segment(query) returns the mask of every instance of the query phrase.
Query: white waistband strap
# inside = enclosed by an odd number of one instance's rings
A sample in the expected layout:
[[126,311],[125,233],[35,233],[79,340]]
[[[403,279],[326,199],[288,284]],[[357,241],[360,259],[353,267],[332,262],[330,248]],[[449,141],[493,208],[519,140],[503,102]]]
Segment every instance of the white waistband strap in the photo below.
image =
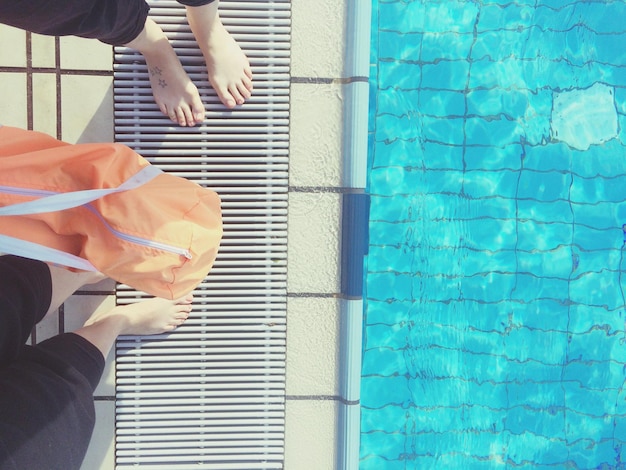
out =
[[0,207],[0,216],[33,214],[58,211],[83,205],[100,198],[108,195],[133,189],[138,187],[146,183],[163,172],[159,169],[149,164],[116,188],[77,191],[52,195],[44,197],[31,201]]
[[86,271],[98,271],[89,261],[74,255],[59,250],[16,238],[4,235],[0,235],[0,250],[5,253],[57,264]]

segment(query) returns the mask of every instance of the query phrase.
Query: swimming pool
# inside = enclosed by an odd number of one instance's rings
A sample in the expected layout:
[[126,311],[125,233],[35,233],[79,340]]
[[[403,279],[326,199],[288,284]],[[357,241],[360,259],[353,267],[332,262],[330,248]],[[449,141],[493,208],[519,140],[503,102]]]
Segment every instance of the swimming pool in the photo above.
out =
[[624,256],[626,209],[626,3],[609,1],[373,1],[373,9],[369,164],[370,243],[365,276],[366,298],[361,393],[361,469],[432,468],[626,468],[626,356]]

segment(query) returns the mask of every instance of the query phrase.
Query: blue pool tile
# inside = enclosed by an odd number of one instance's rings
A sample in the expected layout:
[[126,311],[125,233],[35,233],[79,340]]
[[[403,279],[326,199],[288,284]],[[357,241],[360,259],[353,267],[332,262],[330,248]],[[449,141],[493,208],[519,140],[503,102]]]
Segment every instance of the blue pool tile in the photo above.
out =
[[621,202],[623,199],[623,191],[620,189],[626,186],[626,175],[619,175],[609,178],[600,176],[593,178],[583,178],[577,175],[573,175],[571,188],[569,196],[572,202],[578,203],[593,204],[597,202]]
[[[626,89],[622,88],[614,88],[614,95],[615,103],[617,111],[620,115],[620,116],[626,114]],[[626,41],[626,33],[624,33],[625,39]],[[623,52],[626,54],[626,51]]]
[[528,37],[528,33],[524,30],[505,30],[498,29],[494,30],[483,30],[478,33],[471,52],[471,58],[475,61],[483,60],[487,62],[494,62],[505,59],[515,58],[518,54],[518,50],[520,46]]
[[[594,63],[593,66],[597,71],[594,78],[598,81],[614,86],[620,87],[624,87],[626,84],[626,71],[622,65],[618,67],[612,67],[608,69],[604,66],[602,64]],[[600,71],[604,72],[604,74],[600,75]]]
[[548,171],[552,170],[561,171],[569,170],[571,168],[574,154],[571,149],[561,142],[547,145],[543,145],[527,146],[524,148],[525,152],[524,161],[524,168],[542,171]]
[[554,407],[557,411],[553,412],[547,411],[541,408],[534,408],[530,406],[514,406],[506,413],[506,429],[515,435],[522,435],[528,433],[550,439],[554,441],[558,440],[563,441],[565,433],[563,427],[563,414],[558,407]]
[[392,270],[398,272],[404,272],[408,273],[413,272],[416,267],[413,260],[413,253],[405,247],[394,245],[386,245],[380,246],[370,246],[368,255],[369,257],[368,267],[371,272],[384,271]]
[[[580,382],[575,382],[565,381],[563,385],[568,414],[567,419],[568,426],[567,431],[572,441],[587,438],[591,435],[597,439],[608,438],[612,437],[612,429],[605,426],[603,422],[606,413],[613,410],[617,395],[615,391],[611,391],[597,390],[581,386]],[[597,426],[596,430],[584,429],[587,427],[591,428],[593,426]]]
[[506,199],[514,199],[518,191],[518,187],[519,174],[513,171],[502,171],[498,172],[476,170],[465,172],[461,181],[465,192],[468,196],[475,199],[484,198],[492,198],[494,197]]
[[[376,104],[378,116],[384,118],[385,116],[406,117],[418,120],[417,109],[420,93],[416,90],[399,90],[395,88],[389,88],[378,93],[378,98]],[[410,121],[407,125],[410,125]]]
[[541,449],[541,462],[545,465],[550,465],[559,468],[565,468],[568,453],[566,441],[555,438],[548,436],[537,435],[529,432],[525,432],[521,434],[512,434],[507,451],[507,456],[513,464],[517,466],[527,462],[532,462],[536,455],[538,449]]
[[421,114],[437,117],[456,117],[463,116],[465,112],[465,97],[463,93],[458,91],[424,90],[419,93],[419,110]]
[[379,292],[370,285],[367,295],[367,305],[365,315],[365,324],[369,326],[377,324],[390,325],[401,324],[406,321],[406,311],[417,310],[418,305],[415,299],[410,299],[403,301],[391,298],[387,302],[387,295]]
[[421,87],[428,89],[443,90],[452,90],[461,91],[466,89],[469,66],[468,62],[464,60],[443,60],[435,63],[424,64],[422,68],[422,78]]
[[410,61],[391,60],[380,62],[377,69],[377,75],[374,77],[377,81],[380,89],[393,88],[401,90],[414,90],[419,88],[422,74],[422,67],[417,63]]
[[[378,37],[378,50],[379,60],[383,61],[390,60],[405,62],[416,62],[420,60],[422,44],[422,34],[418,33],[404,33],[393,30],[381,31]],[[397,54],[399,49],[403,50],[401,54]]]
[[571,307],[568,302],[558,298],[544,298],[531,301],[513,303],[509,306],[512,325],[527,328],[540,334],[545,331],[568,331],[568,326],[570,322],[570,311]]
[[618,455],[621,457],[621,462],[626,461],[626,445],[623,443],[626,442],[626,421],[622,419],[623,414],[625,410],[623,406],[626,397],[622,393],[615,402],[618,409],[621,413],[621,416],[613,418],[613,420],[610,420],[608,424],[614,429],[614,438],[617,443],[622,444]]
[[567,298],[568,294],[568,281],[563,279],[553,278],[538,278],[532,275],[518,273],[515,277],[515,282],[514,287],[511,291],[511,299],[522,300],[532,298],[540,298],[563,300]]
[[576,226],[576,230],[573,232],[572,243],[586,250],[608,250],[619,249],[623,243],[623,232],[620,226],[615,226],[608,228],[598,228],[580,224]]
[[414,161],[412,166],[419,166],[422,162],[425,169],[444,169],[461,170],[465,167],[463,149],[458,146],[453,146],[435,142],[423,142],[422,145],[424,155],[429,157],[419,161]]
[[359,465],[359,470],[395,470],[404,465],[404,462],[399,460],[394,460],[387,457],[382,457],[378,455],[373,455],[369,456],[364,456]]
[[465,143],[469,145],[488,145],[498,147],[503,147],[520,141],[520,138],[524,133],[523,129],[519,122],[511,119],[504,115],[500,115],[486,119],[481,117],[466,118],[465,122],[464,131],[466,138]]
[[[414,119],[409,115],[378,115],[376,119],[377,131],[377,141],[390,142],[397,140],[403,140],[411,142],[414,142],[421,138],[422,133],[421,124],[418,120]],[[394,131],[394,126],[399,126],[402,128],[402,132]],[[448,123],[442,123],[444,126]]]
[[527,251],[539,250],[544,251],[553,250],[563,245],[570,245],[573,241],[573,232],[571,224],[554,222],[539,222],[535,219],[520,219],[515,225],[514,231],[517,249]]
[[[515,210],[515,214],[520,222],[532,222],[537,224],[534,236],[541,238],[550,236],[553,231],[566,234],[573,234],[574,230],[572,225],[574,220],[570,201],[566,200],[558,200],[546,202],[533,199],[518,199]],[[523,239],[522,249],[533,249],[530,247],[546,246],[543,244],[534,242],[542,240],[532,239]]]
[[466,147],[464,155],[465,167],[469,170],[477,169],[484,170],[519,170],[523,161],[524,150],[522,146],[518,144],[513,144],[502,147],[495,147],[484,145]]
[[541,10],[549,10],[545,13],[556,15],[563,11],[569,11],[565,9],[571,6],[577,1],[575,0],[542,0],[538,7],[538,11]]
[[[524,5],[513,2],[504,5],[488,4],[483,5],[480,10],[480,19],[477,29],[479,33],[486,31],[496,31],[500,34],[504,34],[509,31],[516,31],[523,30],[534,24],[534,14],[536,9],[528,5]],[[515,44],[520,44],[520,40]]]
[[434,143],[443,144],[463,145],[464,141],[464,135],[463,122],[462,118],[452,118],[448,119],[423,116],[421,119],[421,129],[422,133],[421,137],[426,140]]
[[[436,33],[441,32],[452,32],[462,34],[472,33],[474,23],[478,14],[477,4],[457,0],[446,2],[426,2],[421,19],[423,26],[423,31]],[[413,2],[417,4],[422,2]]]
[[521,199],[529,199],[547,202],[569,199],[570,186],[572,177],[565,172],[545,172],[540,174],[534,171],[522,171],[519,175],[519,181],[517,185],[517,197]]
[[415,166],[419,167],[424,155],[424,151],[421,146],[419,140],[394,139],[375,141],[372,142],[373,149],[371,163],[371,168],[383,168],[391,166]]
[[614,44],[622,42],[626,39],[626,33],[623,28],[613,34],[597,35],[593,38],[593,59],[599,63],[606,64],[605,68],[607,71],[612,70],[613,66],[618,66],[618,67],[626,62],[626,50],[614,47]]
[[572,204],[572,209],[576,223],[599,230],[609,230],[622,227],[623,221],[622,216],[626,216],[626,204],[623,202],[619,203],[613,202],[597,202],[593,201],[586,204]]
[[361,382],[361,393],[370,399],[362,400],[363,407],[379,408],[389,403],[397,405],[407,404],[411,402],[412,398],[408,386],[408,382],[406,378],[402,376],[364,376]]
[[[620,341],[623,336],[624,324],[624,319],[619,311],[606,309],[595,308],[586,304],[574,304],[569,306],[566,313],[568,318],[567,330],[573,334],[582,335],[582,338],[586,338],[585,334],[593,330],[601,330],[608,340],[608,338],[617,337]],[[611,350],[611,355],[617,359],[621,360],[626,357],[626,349],[623,355],[620,349],[616,343],[611,341],[610,346],[607,342],[606,347]],[[604,340],[600,344],[605,345]]]
[[[609,360],[602,361],[598,360],[572,359],[564,370],[563,379],[578,383],[581,388],[580,396],[590,396],[586,391],[591,390],[597,394],[607,397],[612,393],[616,394],[618,389],[623,385],[624,380],[622,368],[615,368]],[[584,403],[578,405],[581,407],[579,409],[583,414],[592,412]],[[598,413],[603,414],[610,410],[605,409],[606,402],[599,402],[604,405]]]
[[623,24],[620,20],[626,13],[626,5],[622,2],[616,2],[611,5],[611,15],[606,15],[606,4],[593,2],[587,3],[583,3],[577,2],[574,6],[575,14],[574,18],[580,22],[584,21],[585,27],[599,35],[604,34],[608,34],[624,32]]
[[425,13],[425,6],[419,2],[391,2],[385,4],[384,7],[379,9],[378,14],[378,25],[379,31],[397,31],[401,33],[408,33],[415,32],[423,24],[423,20]]
[[[516,200],[505,196],[493,195],[482,196],[475,199],[472,195],[467,195],[468,201],[466,202],[467,214],[460,217],[464,220],[479,219],[477,220],[494,219],[509,222],[516,210]],[[454,213],[451,209],[449,213]],[[470,192],[468,187],[467,192]]]
[[443,60],[441,59],[450,60],[468,59],[474,40],[473,35],[469,33],[447,32],[423,32],[422,39],[421,59],[425,62],[433,62]]
[[618,117],[618,126],[619,130],[617,138],[622,145],[626,145],[626,118],[623,114],[619,114]]
[[472,62],[472,66],[468,84],[468,89],[485,88],[494,88],[499,87],[507,89],[525,89],[529,88],[534,89],[527,82],[524,75],[524,64],[514,59],[505,59],[495,62],[488,58],[480,58]]
[[623,158],[624,151],[624,147],[616,138],[600,146],[591,146],[586,152],[572,151],[572,160],[571,171],[580,177],[594,178],[598,176],[612,177],[618,175],[622,175],[626,174],[626,159]]
[[515,270],[527,274],[533,275],[539,278],[544,277],[553,278],[557,278],[565,280],[569,279],[573,271],[574,258],[570,247],[566,246],[559,246],[552,250],[541,252],[531,252],[521,251],[517,253],[515,259],[517,260]]
[[467,98],[468,114],[472,115],[489,116],[497,116],[502,114],[511,119],[519,118],[525,114],[530,102],[530,92],[523,90],[508,90],[499,88],[485,90],[483,89],[473,90],[467,94]]
[[464,225],[466,232],[457,237],[468,247],[475,250],[490,251],[496,249],[515,250],[518,244],[516,233],[518,225],[514,219],[483,219],[475,221],[467,221]]

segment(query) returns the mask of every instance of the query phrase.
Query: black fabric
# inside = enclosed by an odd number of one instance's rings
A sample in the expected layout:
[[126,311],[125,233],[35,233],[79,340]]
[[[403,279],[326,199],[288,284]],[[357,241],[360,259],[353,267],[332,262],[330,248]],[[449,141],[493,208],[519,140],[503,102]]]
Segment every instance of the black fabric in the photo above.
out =
[[178,0],[178,4],[179,3],[186,6],[201,6],[212,3],[216,0]]
[[44,263],[13,256],[0,256],[0,367],[5,366],[18,356],[36,323],[44,316],[50,305],[51,297],[51,286],[50,271]]
[[0,329],[1,335],[0,350],[9,355],[0,358],[5,363],[0,368],[0,470],[22,470],[79,469],[89,444],[95,421],[93,394],[104,368],[104,358],[97,348],[81,336],[71,333],[56,336],[33,346],[21,344],[18,348],[6,328],[17,328],[21,332],[29,331],[49,308],[51,285],[49,270],[45,264],[16,257],[0,257]]
[[[98,39],[106,44],[119,45],[127,44],[136,38],[142,31],[150,8],[144,0],[0,0],[0,22],[32,32],[48,35],[59,36],[77,36]],[[181,4],[189,6],[198,6],[211,3],[215,0],[178,0]]]

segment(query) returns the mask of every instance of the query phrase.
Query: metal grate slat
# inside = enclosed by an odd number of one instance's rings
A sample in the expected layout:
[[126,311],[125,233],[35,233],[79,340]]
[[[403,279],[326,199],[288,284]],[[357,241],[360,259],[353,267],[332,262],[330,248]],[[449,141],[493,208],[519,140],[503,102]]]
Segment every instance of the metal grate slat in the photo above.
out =
[[[186,23],[184,7],[171,0],[150,1],[152,18],[164,29],[189,75],[198,88],[207,109],[207,121],[194,128],[174,127],[153,102],[146,65],[140,55],[130,49],[115,47],[114,70],[115,141],[126,144],[164,170],[217,191],[222,199],[224,238],[213,270],[196,290],[194,311],[188,321],[173,334],[147,337],[120,337],[116,347],[116,468],[169,469],[283,469],[286,335],[286,232],[288,169],[290,24],[290,1],[220,1],[221,20],[249,57],[254,75],[254,95],[242,108],[231,111],[222,106],[207,80],[204,60]],[[117,288],[117,304],[133,303],[146,295],[121,284]]]

